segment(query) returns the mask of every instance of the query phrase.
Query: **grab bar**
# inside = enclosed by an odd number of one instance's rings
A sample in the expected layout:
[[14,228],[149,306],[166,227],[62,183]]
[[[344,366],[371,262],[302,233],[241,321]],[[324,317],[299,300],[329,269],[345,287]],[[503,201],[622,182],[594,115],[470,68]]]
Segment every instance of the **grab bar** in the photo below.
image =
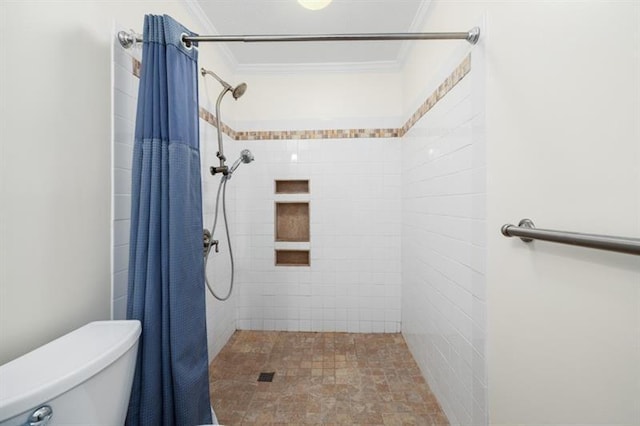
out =
[[640,239],[614,236],[589,234],[543,229],[536,229],[533,223],[530,219],[522,219],[517,226],[510,224],[503,225],[501,229],[502,234],[506,237],[520,237],[523,242],[529,243],[535,239],[565,244],[611,251],[636,255],[640,255]]

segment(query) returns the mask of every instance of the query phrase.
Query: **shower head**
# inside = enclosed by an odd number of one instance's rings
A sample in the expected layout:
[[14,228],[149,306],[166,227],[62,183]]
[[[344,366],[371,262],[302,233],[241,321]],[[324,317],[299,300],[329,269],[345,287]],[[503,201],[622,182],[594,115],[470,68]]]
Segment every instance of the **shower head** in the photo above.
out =
[[235,88],[225,81],[223,80],[212,71],[201,68],[201,75],[204,76],[208,74],[212,76],[224,87],[225,91],[231,91],[233,96],[236,100],[244,94],[247,88],[247,83],[241,83],[235,87]]
[[[247,83],[241,83],[234,88],[228,83],[222,79],[212,71],[201,68],[200,72],[203,77],[207,75],[207,74],[213,76],[223,87],[223,88],[218,97],[216,103],[216,118],[219,123],[223,123],[220,111],[220,105],[223,98],[227,92],[231,92],[233,96],[236,100],[244,94],[247,88]],[[220,161],[220,167],[211,167],[211,173],[214,174],[220,172],[226,175],[234,170],[231,170],[225,165],[226,158],[224,155],[222,136],[221,125],[217,126],[218,148],[217,156]],[[233,169],[237,166],[234,162]]]
[[243,82],[244,83],[241,83],[232,90],[232,95],[236,100],[242,96],[245,92],[247,88],[247,84]]
[[251,162],[255,159],[253,155],[248,149],[245,149],[241,151],[240,159],[243,163],[247,163],[247,164]]
[[231,168],[229,172],[228,178],[230,178],[231,174],[241,165],[239,164],[245,163],[247,164],[251,162],[255,159],[253,155],[248,149],[244,149],[243,151],[242,149],[240,156],[234,163]]

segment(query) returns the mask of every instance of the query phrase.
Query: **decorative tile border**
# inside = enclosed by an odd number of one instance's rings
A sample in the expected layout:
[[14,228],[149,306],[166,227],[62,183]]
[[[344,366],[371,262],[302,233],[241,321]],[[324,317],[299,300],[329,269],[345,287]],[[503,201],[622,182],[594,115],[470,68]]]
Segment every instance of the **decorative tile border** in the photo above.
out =
[[139,78],[140,78],[141,74],[141,61],[135,58],[132,58],[132,71],[133,75]]
[[430,110],[435,106],[437,102],[441,99],[461,81],[471,70],[471,57],[469,53],[465,58],[453,71],[423,103],[404,124],[399,130],[399,137],[401,137],[409,131],[417,122],[421,118]]
[[[404,136],[412,127],[471,71],[471,58],[470,53],[422,104],[400,128],[349,129],[303,130],[259,131],[237,131],[222,123],[221,131],[234,140],[281,140],[304,139],[339,139],[362,138],[395,138]],[[199,117],[214,127],[218,125],[217,119],[211,112],[200,106],[199,111]],[[132,71],[135,76],[140,77],[141,63],[133,57]]]
[[242,131],[236,132],[236,140],[280,140],[303,139],[338,139],[361,138],[391,138],[398,137],[398,129],[329,129],[327,130],[303,130],[265,131]]
[[[217,118],[210,112],[203,107],[199,107],[199,117],[212,126],[217,128],[218,124]],[[221,129],[223,133],[227,134],[230,138],[234,140],[238,140],[237,133],[238,133],[223,122]]]

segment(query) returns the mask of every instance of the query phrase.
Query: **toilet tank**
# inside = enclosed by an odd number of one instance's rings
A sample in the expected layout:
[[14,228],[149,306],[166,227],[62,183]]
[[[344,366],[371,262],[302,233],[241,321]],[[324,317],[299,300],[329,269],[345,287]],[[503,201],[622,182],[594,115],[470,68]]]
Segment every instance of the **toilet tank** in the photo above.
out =
[[90,323],[0,367],[0,426],[24,426],[33,412],[44,405],[50,406],[53,414],[47,426],[66,425],[97,425],[112,426],[124,424],[136,362],[138,341],[141,331],[140,321],[100,321]]

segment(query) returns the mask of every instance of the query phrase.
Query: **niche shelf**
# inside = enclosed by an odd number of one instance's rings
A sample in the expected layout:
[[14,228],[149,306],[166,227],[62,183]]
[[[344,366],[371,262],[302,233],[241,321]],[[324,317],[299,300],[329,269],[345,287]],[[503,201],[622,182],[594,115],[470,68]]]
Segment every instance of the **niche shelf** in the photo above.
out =
[[310,236],[309,202],[275,202],[275,240],[278,242],[310,242]]
[[310,254],[309,250],[287,250],[275,249],[275,266],[310,266]]
[[275,194],[309,194],[309,180],[275,180]]
[[274,183],[275,201],[274,199],[275,215],[274,225],[275,231],[274,256],[275,266],[292,267],[310,267],[310,179],[276,179]]

